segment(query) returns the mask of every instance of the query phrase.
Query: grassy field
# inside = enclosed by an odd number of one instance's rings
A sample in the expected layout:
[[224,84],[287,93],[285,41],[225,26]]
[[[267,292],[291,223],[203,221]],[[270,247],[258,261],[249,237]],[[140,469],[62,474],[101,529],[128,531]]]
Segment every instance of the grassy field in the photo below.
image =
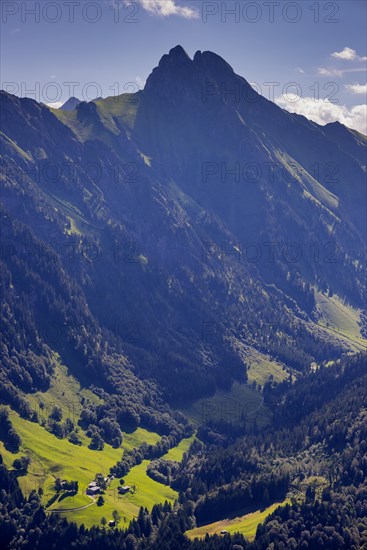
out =
[[[25,454],[29,455],[32,461],[27,475],[18,477],[23,493],[27,495],[34,489],[42,488],[44,492],[43,501],[49,511],[59,510],[69,519],[89,527],[99,523],[103,516],[110,520],[114,510],[118,510],[121,516],[121,525],[127,525],[138,513],[140,505],[151,509],[153,505],[167,500],[173,502],[178,494],[170,488],[151,479],[146,474],[148,460],[133,468],[125,478],[124,483],[134,488],[134,492],[122,496],[118,494],[119,480],[114,478],[103,496],[105,502],[103,506],[97,506],[94,500],[84,494],[87,486],[99,472],[106,476],[109,472],[110,467],[120,460],[124,451],[139,447],[144,442],[155,444],[161,439],[158,434],[139,428],[131,434],[125,434],[122,446],[116,450],[107,444],[102,451],[90,450],[86,444],[77,447],[64,439],[60,440],[36,423],[32,423],[19,417],[14,411],[10,411],[10,419],[16,431],[21,436],[22,444],[19,454],[9,453],[0,441],[0,451],[7,466],[11,469],[14,459]],[[54,501],[55,493],[54,485],[56,477],[69,480],[77,480],[79,484],[79,492],[75,495],[62,494]],[[184,441],[170,452],[178,461],[191,443],[193,437]],[[57,382],[51,391],[51,393],[57,392]],[[59,381],[63,381],[63,373],[59,372]],[[73,384],[72,380],[68,379],[67,384]],[[65,391],[68,392],[68,386],[64,385]],[[73,393],[69,385],[70,395]],[[80,510],[72,509],[85,507]]]
[[224,530],[231,534],[236,533],[240,533],[250,540],[254,539],[258,525],[262,523],[266,518],[268,516],[276,510],[279,506],[283,506],[291,501],[287,500],[279,503],[275,503],[264,510],[261,510],[232,519],[226,519],[193,529],[184,533],[191,539],[200,538],[204,538],[207,533],[210,535],[219,534]]
[[187,415],[193,423],[207,425],[210,421],[217,422],[225,422],[229,424],[237,424],[242,425],[244,422],[249,424],[256,421],[258,426],[262,426],[269,422],[270,411],[263,403],[262,395],[257,391],[245,384],[234,383],[230,391],[217,390],[213,397],[199,399],[188,407],[183,408],[182,412]]
[[252,348],[245,351],[244,353],[248,367],[247,373],[249,383],[255,382],[263,387],[272,375],[274,381],[281,382],[288,378],[288,374],[283,365],[275,360]]
[[[21,451],[18,455],[27,454],[31,457],[32,462],[30,466],[28,475],[18,479],[24,493],[28,494],[33,489],[44,488],[44,503],[54,494],[53,484],[56,477],[78,481],[82,491],[99,472],[107,474],[109,470],[121,457],[123,452],[122,448],[115,449],[106,444],[103,451],[94,451],[85,446],[75,446],[65,439],[58,439],[38,424],[30,422],[19,417],[17,413],[10,411],[10,418],[16,432],[20,435],[22,442]],[[7,452],[1,444],[0,450],[3,454],[5,463],[10,466],[17,455]]]
[[188,451],[191,445],[195,439],[195,434],[194,434],[189,438],[183,439],[177,446],[169,450],[166,454],[162,456],[162,459],[169,461],[174,461],[179,462],[182,460],[184,453]]
[[[103,495],[104,501],[103,506],[97,506],[96,500],[85,494],[86,488],[98,472],[106,476],[111,468],[121,459],[124,452],[140,447],[144,443],[155,445],[161,438],[159,434],[139,428],[132,433],[124,433],[121,447],[116,449],[106,444],[101,452],[87,448],[91,441],[79,427],[78,434],[82,442],[82,446],[75,446],[66,439],[58,439],[41,425],[42,421],[47,419],[54,405],[58,405],[62,411],[62,421],[69,417],[76,425],[85,402],[102,403],[101,399],[89,390],[81,388],[79,383],[60,362],[56,353],[53,360],[54,372],[49,390],[43,393],[39,392],[25,396],[32,408],[37,411],[40,423],[33,423],[22,418],[15,412],[9,409],[9,416],[15,430],[21,438],[22,443],[19,453],[10,453],[0,441],[0,452],[7,467],[12,468],[14,459],[26,454],[30,456],[31,460],[27,475],[18,477],[20,486],[26,497],[33,490],[43,489],[42,500],[48,511],[57,511],[72,520],[89,527],[99,523],[103,516],[110,520],[114,510],[118,510],[121,516],[121,525],[127,525],[138,513],[140,505],[151,509],[155,503],[160,503],[166,500],[173,502],[178,494],[170,488],[154,481],[146,475],[148,460],[133,468],[125,478],[124,483],[133,487],[133,492],[122,496],[118,494],[119,480],[114,478]],[[55,491],[55,480],[57,478],[78,481],[79,489],[77,494],[61,492],[58,496]],[[171,460],[181,460],[184,452],[188,449],[194,437],[184,440],[167,454]]]
[[63,493],[56,499],[54,503],[49,506],[48,509],[53,511],[66,510],[73,508],[77,508],[86,506],[90,505],[94,502],[93,499],[82,493],[77,494],[69,497],[67,493]]
[[[60,363],[56,353],[54,359],[54,374],[53,374],[50,387],[47,392],[37,392],[33,394],[27,394],[25,397],[31,406],[37,413],[40,419],[47,419],[52,409],[52,407],[56,405],[62,409],[63,419],[69,418],[76,424],[78,420],[83,406],[81,402],[83,398],[87,402],[98,404],[102,403],[101,399],[91,391],[86,389],[82,389],[78,381],[72,376],[68,372],[67,368]],[[43,403],[43,408],[40,407]]]
[[[64,514],[68,519],[89,527],[100,523],[102,516],[108,520],[112,519],[112,514],[114,510],[118,511],[121,517],[120,527],[126,527],[133,518],[137,517],[140,507],[143,506],[151,510],[154,504],[163,503],[167,500],[172,503],[176,500],[178,493],[169,487],[161,484],[153,480],[147,476],[146,471],[149,461],[145,460],[139,465],[133,467],[124,479],[124,483],[132,488],[134,492],[123,495],[119,495],[118,491],[119,483],[119,479],[114,479],[103,495],[105,503],[100,507],[95,504],[81,510],[69,511]],[[64,500],[65,509],[74,507],[74,501],[73,497]]]
[[336,337],[342,340],[346,343],[355,351],[363,350],[367,348],[367,340],[362,338],[358,324],[360,317],[360,311],[345,304],[335,295],[331,297],[326,296],[318,291],[316,297],[317,303],[321,312],[321,318],[318,324],[329,331]]

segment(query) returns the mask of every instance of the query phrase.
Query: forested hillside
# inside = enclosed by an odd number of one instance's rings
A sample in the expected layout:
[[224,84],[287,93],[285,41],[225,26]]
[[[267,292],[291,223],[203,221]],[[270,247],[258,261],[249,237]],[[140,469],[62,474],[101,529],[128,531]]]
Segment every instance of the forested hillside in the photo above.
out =
[[366,185],[365,177],[366,137],[338,123],[322,126],[284,110],[257,93],[227,62],[212,52],[197,52],[192,60],[179,45],[162,58],[141,91],[55,109],[33,100],[1,92],[1,237],[0,276],[1,309],[0,430],[0,540],[3,548],[41,550],[73,548],[168,549],[355,549],[367,547],[367,438]]

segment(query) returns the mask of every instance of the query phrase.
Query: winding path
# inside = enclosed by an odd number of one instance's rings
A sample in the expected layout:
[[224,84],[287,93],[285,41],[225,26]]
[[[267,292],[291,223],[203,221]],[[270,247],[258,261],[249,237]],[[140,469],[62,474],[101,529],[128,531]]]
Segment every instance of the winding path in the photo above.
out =
[[58,509],[46,510],[46,512],[53,513],[57,513],[70,512],[82,510],[87,508],[95,504],[96,502],[94,498],[89,495],[85,495],[88,496],[90,499],[91,497],[92,502],[86,505],[80,507],[63,509]]

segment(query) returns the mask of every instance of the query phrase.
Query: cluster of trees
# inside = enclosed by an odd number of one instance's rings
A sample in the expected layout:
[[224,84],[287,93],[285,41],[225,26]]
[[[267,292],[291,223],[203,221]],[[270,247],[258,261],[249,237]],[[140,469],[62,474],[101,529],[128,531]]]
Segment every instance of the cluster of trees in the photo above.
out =
[[78,481],[61,480],[60,478],[56,478],[55,483],[55,488],[56,492],[59,492],[63,490],[68,491],[70,491],[76,493],[78,492]]
[[[13,283],[13,276],[5,262],[0,259],[0,282],[2,309],[1,316],[0,350],[2,367],[0,374],[0,401],[5,404],[9,404],[23,416],[27,418],[31,418],[31,409],[21,393],[37,390],[46,390],[49,386],[52,369],[49,351],[38,338],[35,321],[31,306],[32,297],[16,292]],[[14,268],[21,271],[21,267],[14,257]]]
[[[272,424],[258,433],[249,433],[235,441],[225,432],[218,434],[213,427],[201,427],[198,432],[200,439],[206,443],[207,449],[204,460],[198,461],[194,458],[197,450],[181,464],[181,470],[183,474],[182,480],[188,487],[189,483],[185,479],[185,470],[192,472],[198,470],[198,480],[205,483],[207,489],[229,483],[234,475],[238,477],[254,472],[262,462],[262,456],[269,463],[275,449],[277,453],[295,453],[313,443],[335,442],[340,441],[339,446],[345,442],[345,438],[336,432],[336,426],[343,427],[343,435],[348,424],[343,418],[352,422],[353,415],[363,407],[364,378],[366,374],[366,358],[365,353],[350,357],[346,356],[331,367],[321,367],[305,376],[300,376],[292,385],[288,380],[275,386],[271,383],[266,384],[264,390],[265,401],[273,413]],[[334,432],[332,437],[329,417],[338,413],[338,422],[333,424]],[[354,394],[354,400],[349,396]]]
[[47,430],[54,434],[57,437],[61,439],[67,437],[71,438],[75,441],[75,437],[71,435],[74,433],[75,428],[75,424],[70,418],[66,418],[62,424],[60,421],[56,420],[50,416],[47,422],[44,424]]
[[110,416],[101,416],[101,411],[91,405],[82,410],[79,422],[81,426],[85,429],[88,436],[92,438],[91,448],[98,449],[103,449],[104,443],[105,442],[117,448],[121,446],[123,439],[121,428],[116,419]]
[[9,418],[9,414],[8,410],[4,407],[0,407],[0,440],[4,442],[5,448],[12,452],[18,452],[21,444],[21,439],[14,429],[12,424]]
[[281,508],[268,517],[264,525],[258,527],[256,540],[257,548],[266,548],[273,547],[285,550],[290,548],[296,550],[322,550],[361,549],[366,547],[367,541],[367,487],[365,483],[354,487],[350,487],[324,491],[321,499],[311,503],[295,504]]
[[177,462],[158,459],[155,459],[150,462],[147,467],[147,475],[157,482],[167,485],[171,485],[172,479],[173,481],[178,472],[179,466]]
[[23,474],[23,475],[27,473],[28,469],[29,466],[31,462],[31,458],[27,455],[21,457],[14,460],[13,465],[14,469]]
[[186,426],[179,426],[174,432],[167,436],[163,436],[155,445],[150,445],[145,443],[139,447],[129,451],[125,451],[121,461],[120,461],[110,469],[111,473],[117,477],[122,477],[126,475],[132,467],[139,464],[144,460],[153,460],[162,456],[167,453],[169,449],[177,445],[184,437],[190,437],[193,433],[193,427],[187,423]]
[[297,424],[301,419],[338,395],[351,383],[365,374],[364,354],[358,354],[354,356],[338,359],[331,368],[322,362],[315,372],[311,372],[309,376],[299,377],[296,383],[292,383],[289,379],[277,384],[270,382],[266,383],[263,390],[264,400],[271,408],[274,413],[273,423],[279,426],[289,426]]
[[212,492],[203,498],[199,500],[195,508],[195,516],[198,524],[210,523],[228,517],[232,514],[241,510],[248,509],[256,510],[260,507],[267,507],[272,502],[284,499],[289,488],[289,475],[277,476],[273,474],[267,477],[254,476],[250,483],[233,483],[228,486],[224,487]]

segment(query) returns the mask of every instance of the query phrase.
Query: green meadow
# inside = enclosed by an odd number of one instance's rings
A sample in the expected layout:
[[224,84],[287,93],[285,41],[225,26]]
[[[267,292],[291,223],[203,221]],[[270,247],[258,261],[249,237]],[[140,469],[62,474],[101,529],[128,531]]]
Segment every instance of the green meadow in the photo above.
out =
[[[22,419],[15,411],[10,411],[10,419],[16,431],[20,436],[22,441],[20,453],[16,455],[5,451],[2,442],[0,447],[5,463],[10,466],[17,455],[28,454],[32,460],[28,475],[19,477],[20,486],[26,495],[32,490],[42,486],[44,493],[44,502],[54,494],[53,485],[57,477],[70,480],[77,480],[82,491],[94,478],[97,473],[108,474],[110,468],[120,460],[124,449],[122,448],[115,449],[106,444],[102,452],[89,449],[86,445],[74,445],[66,439],[59,439],[38,424]],[[141,434],[141,442],[144,442],[144,430]]]
[[181,409],[184,414],[195,424],[208,424],[210,421],[215,422],[224,422],[229,424],[244,423],[250,424],[256,422],[258,426],[266,425],[269,421],[270,415],[270,411],[263,403],[262,395],[248,385],[235,382],[232,386],[230,391],[217,390],[212,397],[202,398],[187,406]]
[[248,366],[247,374],[249,383],[255,382],[262,386],[271,378],[276,382],[281,382],[288,378],[288,373],[283,364],[260,352],[252,348],[251,348],[245,352],[246,362]]
[[367,349],[367,340],[362,338],[359,325],[360,317],[360,310],[354,308],[349,305],[344,303],[335,295],[331,297],[325,295],[317,291],[316,296],[317,303],[321,313],[319,324],[321,326],[329,332],[335,337],[345,342],[354,351],[361,351]]
[[161,457],[163,460],[170,461],[181,462],[183,457],[184,453],[188,452],[188,451],[196,436],[193,434],[190,438],[186,438],[181,441],[177,446],[169,450],[166,454]]
[[216,522],[189,530],[185,534],[191,539],[200,538],[204,538],[206,534],[212,535],[221,533],[221,531],[226,531],[231,534],[240,533],[250,540],[254,540],[258,525],[264,522],[267,517],[271,514],[279,507],[291,503],[288,499],[282,502],[275,503],[263,510],[258,510],[252,513],[231,519],[227,519]]
[[[141,428],[130,434],[125,434],[121,448],[114,449],[106,443],[102,451],[90,450],[86,444],[75,446],[66,439],[58,439],[39,424],[22,419],[15,411],[9,411],[12,424],[22,440],[20,453],[9,453],[0,441],[0,451],[7,466],[11,469],[14,459],[25,454],[30,455],[31,461],[27,475],[18,478],[23,493],[27,495],[33,490],[43,489],[43,503],[49,511],[58,510],[65,510],[64,514],[71,520],[84,524],[89,527],[100,522],[102,515],[111,520],[113,510],[118,510],[122,518],[121,523],[129,523],[138,513],[140,506],[145,506],[150,509],[157,503],[168,501],[173,502],[178,494],[168,487],[154,481],[146,475],[147,460],[132,469],[125,478],[125,483],[135,488],[134,494],[130,493],[122,496],[118,495],[119,479],[114,479],[103,496],[105,504],[99,508],[92,498],[85,495],[86,488],[98,472],[107,476],[111,467],[121,459],[123,452],[140,446],[145,442],[155,445],[160,439],[159,435]],[[79,484],[79,492],[75,495],[70,495],[64,492],[54,501],[56,495],[54,486],[56,477],[69,480],[77,480]],[[72,511],[73,509],[88,506],[81,510]],[[178,454],[184,453],[183,449],[179,449]],[[89,439],[84,436],[87,444]]]
[[132,492],[124,495],[119,495],[118,491],[119,483],[119,479],[114,479],[103,495],[105,502],[103,506],[93,505],[85,509],[72,512],[65,513],[66,517],[80,524],[83,523],[87,527],[100,523],[102,517],[106,517],[107,521],[111,520],[113,511],[117,510],[121,516],[120,527],[127,527],[131,520],[137,516],[141,505],[151,511],[154,504],[163,503],[167,500],[172,503],[176,500],[178,493],[169,487],[161,484],[153,480],[147,476],[146,471],[149,461],[145,460],[139,465],[133,467],[124,479],[124,483],[132,488]]

